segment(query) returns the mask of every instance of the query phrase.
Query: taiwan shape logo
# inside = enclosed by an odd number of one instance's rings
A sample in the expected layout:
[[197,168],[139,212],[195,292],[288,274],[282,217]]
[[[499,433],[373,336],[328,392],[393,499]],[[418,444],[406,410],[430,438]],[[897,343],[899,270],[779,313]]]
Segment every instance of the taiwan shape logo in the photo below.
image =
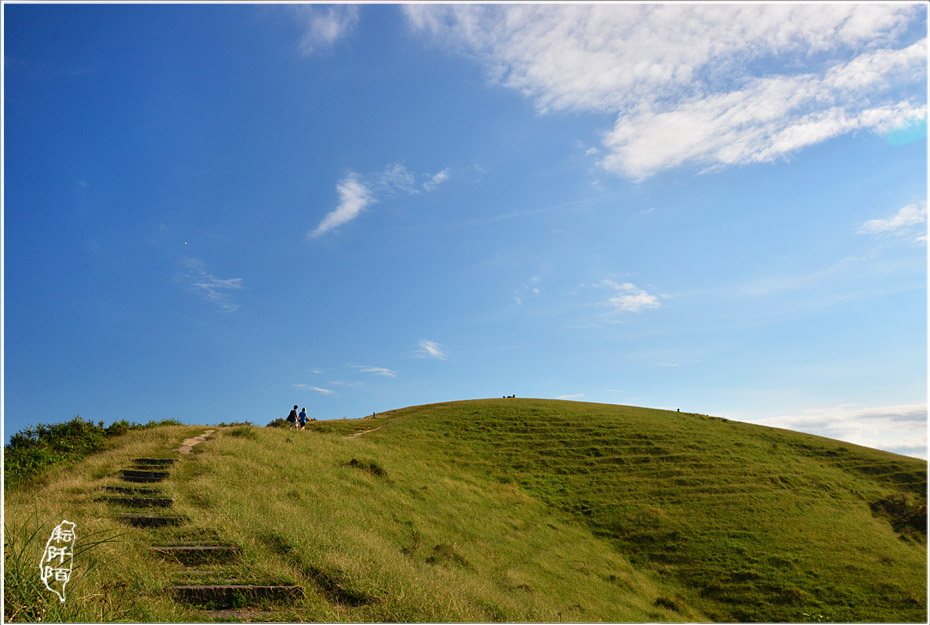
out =
[[65,586],[70,578],[73,562],[73,547],[75,539],[74,529],[76,524],[64,519],[53,531],[47,543],[40,565],[40,577],[47,588],[58,596],[61,602],[65,602]]

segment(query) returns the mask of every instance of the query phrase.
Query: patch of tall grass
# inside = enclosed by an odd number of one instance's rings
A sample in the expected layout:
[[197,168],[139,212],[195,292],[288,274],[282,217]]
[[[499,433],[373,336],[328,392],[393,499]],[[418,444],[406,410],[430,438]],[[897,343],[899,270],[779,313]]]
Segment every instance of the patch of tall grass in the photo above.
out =
[[6,622],[68,622],[95,621],[104,616],[108,618],[120,615],[120,588],[118,584],[106,584],[99,593],[88,593],[85,588],[87,575],[101,564],[98,546],[117,541],[120,535],[112,530],[102,530],[86,535],[80,534],[72,549],[72,559],[78,563],[65,587],[65,600],[50,592],[38,580],[39,564],[43,558],[46,541],[59,520],[40,519],[37,508],[33,517],[4,524],[4,613]]

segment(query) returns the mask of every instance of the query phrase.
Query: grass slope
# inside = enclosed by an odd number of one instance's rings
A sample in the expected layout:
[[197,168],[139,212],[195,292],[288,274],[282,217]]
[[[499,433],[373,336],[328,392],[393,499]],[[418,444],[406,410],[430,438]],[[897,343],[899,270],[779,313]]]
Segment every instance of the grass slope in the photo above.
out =
[[[182,528],[147,530],[119,526],[94,493],[132,458],[167,450],[198,429],[169,427],[126,435],[126,443],[49,477],[46,487],[7,493],[6,583],[10,595],[11,556],[29,562],[32,554],[10,547],[11,535],[20,546],[31,532],[39,536],[38,560],[49,530],[64,517],[77,523],[79,535],[112,538],[76,560],[71,600],[61,606],[48,602],[44,620],[203,621],[207,616],[169,601],[159,589],[188,574],[147,554],[144,545],[199,536],[241,544],[248,579],[257,583],[295,583],[307,589],[306,599],[259,617],[279,621],[769,621],[926,622],[926,462],[817,437],[708,417],[620,406],[539,400],[497,399],[413,407],[365,419],[314,423],[306,432],[241,427],[222,430],[179,464],[164,490],[191,522]],[[38,620],[33,606],[18,606],[7,597],[7,620]],[[218,566],[210,574],[218,580],[233,573]],[[103,563],[77,578],[79,566]]]

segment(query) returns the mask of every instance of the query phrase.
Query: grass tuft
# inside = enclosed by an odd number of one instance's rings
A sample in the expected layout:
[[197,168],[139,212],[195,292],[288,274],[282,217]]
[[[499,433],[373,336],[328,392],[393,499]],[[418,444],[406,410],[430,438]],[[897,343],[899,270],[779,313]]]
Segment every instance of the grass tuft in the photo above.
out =
[[387,474],[385,470],[375,461],[360,461],[354,458],[352,458],[347,464],[348,466],[368,472],[378,477],[385,477]]
[[229,436],[245,438],[252,440],[257,440],[257,435],[255,429],[250,425],[239,425],[241,426],[234,427],[227,432]]

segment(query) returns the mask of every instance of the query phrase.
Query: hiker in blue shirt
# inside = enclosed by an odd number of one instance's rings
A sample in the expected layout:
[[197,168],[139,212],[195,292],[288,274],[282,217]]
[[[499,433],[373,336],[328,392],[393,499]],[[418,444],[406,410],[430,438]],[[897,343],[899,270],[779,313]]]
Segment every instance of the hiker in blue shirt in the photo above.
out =
[[300,429],[301,431],[305,429],[305,425],[307,420],[306,408],[302,408],[300,412],[298,417],[300,425]]

